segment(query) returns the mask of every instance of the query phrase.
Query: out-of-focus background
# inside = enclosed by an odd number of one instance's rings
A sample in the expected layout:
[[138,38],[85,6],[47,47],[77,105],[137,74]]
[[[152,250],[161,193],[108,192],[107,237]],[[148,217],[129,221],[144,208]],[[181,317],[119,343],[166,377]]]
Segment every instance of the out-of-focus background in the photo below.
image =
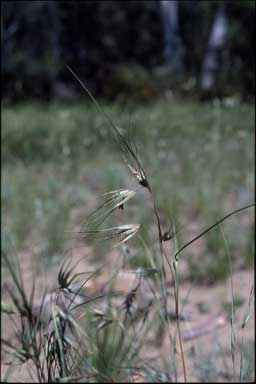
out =
[[[226,214],[254,201],[255,119],[254,94],[255,88],[255,51],[254,47],[255,1],[192,1],[1,1],[2,83],[2,180],[1,186],[2,220],[2,249],[11,255],[14,251],[20,258],[28,284],[33,270],[41,280],[55,278],[69,239],[69,234],[97,205],[96,196],[112,190],[134,186],[133,181],[115,145],[108,122],[66,67],[70,66],[87,86],[126,138],[136,143],[139,155],[153,187],[163,224],[168,227],[171,219],[178,231],[178,241],[181,245]],[[231,255],[233,272],[238,285],[234,289],[238,323],[244,312],[253,280],[254,250],[254,213],[252,208],[230,218],[221,228],[216,228],[184,251],[180,265],[181,296],[187,296],[188,284],[193,284],[196,292],[195,302],[187,300],[186,308],[195,313],[195,322],[208,321],[220,313],[228,314],[231,299],[229,287],[230,267],[228,254]],[[216,334],[214,340],[199,341],[200,348],[205,348],[204,354],[195,348],[190,371],[191,377],[200,381],[231,380],[222,365],[214,362],[229,348],[229,327],[218,337],[226,343],[213,349],[207,348],[219,340]],[[150,247],[156,233],[147,197],[143,193],[138,195],[125,214],[126,220],[143,224],[141,235]],[[75,257],[84,257],[85,268],[91,268],[112,257],[113,252],[110,247],[84,243],[84,249],[74,248]],[[141,266],[148,267],[147,254],[142,246],[133,241],[126,267],[134,270]],[[242,345],[244,349],[244,364],[248,365],[248,378],[253,379],[254,369],[252,365],[254,346],[253,321]],[[9,280],[3,268],[3,296]]]
[[253,42],[255,6],[254,1],[239,1],[84,1],[80,2],[64,1],[7,1],[2,2],[2,69],[4,77],[3,88],[3,95],[6,100],[14,101],[26,99],[30,97],[46,100],[72,97],[81,95],[81,91],[66,69],[65,63],[74,68],[87,83],[97,96],[104,96],[111,100],[124,97],[135,99],[149,100],[165,91],[191,96],[207,90],[213,95],[222,97],[235,95],[248,101],[254,96],[254,46]]

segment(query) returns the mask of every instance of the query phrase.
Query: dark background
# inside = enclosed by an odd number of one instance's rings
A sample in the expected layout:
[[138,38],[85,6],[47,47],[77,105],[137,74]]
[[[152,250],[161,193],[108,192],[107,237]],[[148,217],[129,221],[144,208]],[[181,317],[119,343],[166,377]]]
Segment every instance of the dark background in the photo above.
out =
[[[113,99],[122,94],[132,97],[150,98],[162,92],[169,87],[178,92],[196,95],[200,93],[198,82],[210,32],[216,10],[220,3],[224,3],[228,22],[228,30],[225,46],[220,55],[220,64],[215,86],[212,95],[224,96],[238,94],[248,101],[254,96],[254,39],[255,1],[189,1],[178,1],[179,22],[180,32],[185,51],[184,60],[184,70],[179,78],[173,74],[168,73],[168,81],[157,76],[158,70],[164,63],[164,46],[163,29],[158,1],[5,1],[1,2],[2,12],[2,94],[5,101],[15,101],[27,98],[38,98],[48,100],[52,98],[74,98],[81,92],[79,86],[64,65],[69,64],[88,85],[95,95]],[[190,78],[192,86],[183,87]]]

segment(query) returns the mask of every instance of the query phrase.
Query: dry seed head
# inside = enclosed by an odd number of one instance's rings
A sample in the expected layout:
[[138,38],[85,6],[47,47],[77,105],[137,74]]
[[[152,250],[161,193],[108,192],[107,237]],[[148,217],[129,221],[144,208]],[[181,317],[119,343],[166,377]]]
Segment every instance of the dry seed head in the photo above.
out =
[[114,203],[114,209],[119,208],[127,201],[136,194],[136,192],[132,190],[128,189],[119,189],[121,190],[116,190],[105,193],[103,196],[106,196],[107,198],[105,201],[104,205],[109,205],[110,203]]
[[125,225],[121,225],[115,228],[118,229],[118,235],[121,236],[121,240],[116,244],[113,246],[115,247],[125,242],[130,238],[132,237],[137,233],[141,226],[140,224],[129,224]]
[[117,189],[119,190],[115,190],[104,193],[103,196],[110,195],[112,195],[114,197],[118,196],[122,196],[125,197],[131,195],[129,194],[134,195],[136,192],[135,191],[127,189]]
[[[131,145],[124,137],[120,131],[115,125],[112,120],[109,116],[100,105],[83,82],[79,78],[67,64],[66,66],[90,97],[96,105],[100,111],[104,115],[110,126],[123,153],[124,160],[128,165],[130,169],[141,185],[148,189],[151,194],[151,189],[148,181],[141,165],[137,156],[136,151],[134,151]],[[129,156],[132,161],[136,164],[137,169],[131,166],[125,157]]]
[[180,231],[183,226],[177,230],[175,229],[174,225],[170,225],[172,226],[162,235],[162,241],[168,241],[176,237],[177,235]]
[[136,178],[140,185],[144,186],[146,188],[151,192],[151,188],[150,187],[144,171],[140,165],[136,165],[138,166],[138,169],[137,169],[129,163],[125,157],[126,156],[123,156],[124,160],[126,163],[131,172],[135,178]]
[[170,231],[165,232],[162,236],[162,241],[167,241],[173,239],[175,237],[175,233]]
[[101,205],[87,217],[85,221],[81,224],[81,229],[91,227],[97,227],[101,224],[117,209],[123,209],[123,205],[132,197],[137,193],[133,190],[127,189],[120,189],[118,190],[114,190],[103,194],[103,201]]
[[135,235],[141,226],[140,224],[124,224],[126,225],[121,225],[110,228],[94,230],[80,231],[76,232],[76,234],[85,239],[98,239],[98,241],[103,241],[115,239],[119,239],[118,243],[115,244],[114,247],[124,243],[130,238]]

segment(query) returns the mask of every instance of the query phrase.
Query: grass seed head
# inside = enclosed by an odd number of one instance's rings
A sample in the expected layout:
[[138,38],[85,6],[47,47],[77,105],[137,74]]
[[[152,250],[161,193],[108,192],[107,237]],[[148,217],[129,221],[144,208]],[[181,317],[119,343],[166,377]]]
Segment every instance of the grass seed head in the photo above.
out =
[[130,189],[120,189],[114,190],[103,194],[103,200],[102,204],[97,207],[87,218],[82,224],[81,229],[89,228],[96,228],[106,220],[115,210],[124,208],[124,204],[136,194],[136,192]]
[[124,224],[126,225],[121,225],[109,228],[104,229],[92,230],[78,231],[76,234],[81,238],[85,240],[89,240],[104,241],[116,239],[119,240],[113,247],[115,247],[126,242],[126,241],[132,237],[137,233],[141,226],[140,224]]
[[141,226],[140,224],[127,224],[125,225],[121,225],[115,228],[119,229],[118,230],[118,236],[122,237],[121,238],[121,240],[113,246],[115,247],[126,242],[127,241],[137,233]]

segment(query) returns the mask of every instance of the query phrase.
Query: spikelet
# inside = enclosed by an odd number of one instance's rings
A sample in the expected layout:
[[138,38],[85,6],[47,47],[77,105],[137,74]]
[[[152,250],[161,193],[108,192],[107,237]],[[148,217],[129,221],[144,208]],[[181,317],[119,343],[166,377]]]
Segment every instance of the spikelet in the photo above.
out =
[[78,238],[91,241],[89,240],[103,241],[116,239],[117,241],[118,242],[113,245],[113,247],[117,247],[119,245],[124,243],[129,239],[135,235],[137,233],[141,226],[140,224],[123,224],[125,225],[121,225],[110,228],[94,230],[80,231],[76,232]]
[[135,177],[139,183],[141,185],[148,189],[151,194],[151,188],[147,179],[146,174],[140,162],[136,149],[133,148],[131,143],[125,139],[125,137],[121,134],[119,130],[115,125],[110,117],[100,105],[92,94],[87,87],[75,73],[67,64],[66,66],[73,75],[84,89],[103,115],[104,115],[109,124],[111,128],[115,138],[122,152],[124,160]]
[[86,219],[81,225],[81,229],[88,228],[96,228],[106,220],[111,213],[118,209],[123,209],[125,203],[137,193],[130,189],[119,189],[115,190],[103,194],[103,201]]

